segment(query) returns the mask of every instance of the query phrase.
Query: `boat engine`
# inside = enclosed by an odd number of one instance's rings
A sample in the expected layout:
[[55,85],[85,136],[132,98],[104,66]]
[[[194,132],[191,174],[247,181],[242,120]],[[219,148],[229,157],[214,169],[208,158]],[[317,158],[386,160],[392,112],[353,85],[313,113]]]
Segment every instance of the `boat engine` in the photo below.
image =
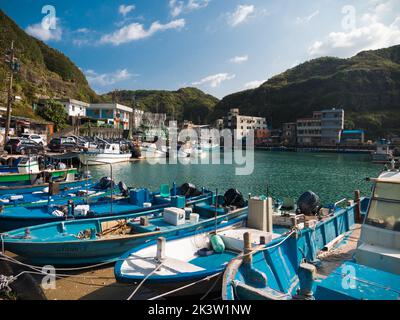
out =
[[114,187],[114,181],[109,177],[102,177],[98,183],[97,183],[96,187],[101,190],[104,190],[109,189]]
[[227,206],[234,206],[238,208],[242,208],[245,206],[245,202],[244,198],[242,194],[239,190],[235,189],[231,188],[233,189],[229,189],[224,195],[224,205]]
[[197,189],[196,186],[190,183],[185,183],[180,187],[180,191],[181,195],[187,197],[187,198],[192,197],[199,196],[203,193]]
[[300,196],[297,202],[298,212],[296,213],[301,214],[303,214],[309,216],[318,214],[318,212],[321,207],[320,199],[318,195],[311,191],[307,191]]
[[121,181],[118,183],[118,187],[122,195],[125,197],[129,195],[129,190],[127,186],[124,182]]

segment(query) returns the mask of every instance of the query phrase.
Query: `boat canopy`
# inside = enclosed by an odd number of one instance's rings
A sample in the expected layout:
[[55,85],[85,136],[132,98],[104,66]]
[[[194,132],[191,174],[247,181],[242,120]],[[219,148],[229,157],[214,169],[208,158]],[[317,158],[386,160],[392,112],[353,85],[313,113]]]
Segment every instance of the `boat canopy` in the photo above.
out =
[[372,199],[371,200],[370,206],[366,220],[366,223],[378,227],[394,231],[400,231],[400,172],[389,172],[385,173],[375,180],[375,185]]

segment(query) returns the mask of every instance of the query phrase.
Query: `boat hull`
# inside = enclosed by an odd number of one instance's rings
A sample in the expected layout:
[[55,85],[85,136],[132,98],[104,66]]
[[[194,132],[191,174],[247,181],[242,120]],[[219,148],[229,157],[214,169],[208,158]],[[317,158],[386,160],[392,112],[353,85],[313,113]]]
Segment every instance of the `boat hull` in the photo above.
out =
[[[168,238],[172,237],[183,236],[200,228],[207,228],[212,226],[216,223],[215,219],[207,219],[207,220],[194,224],[185,225],[160,232],[153,232],[115,238],[90,240],[50,242],[45,241],[45,235],[42,242],[12,240],[12,235],[21,233],[23,230],[18,230],[3,239],[6,250],[14,253],[30,261],[31,263],[39,265],[59,265],[63,266],[86,265],[108,262],[114,262],[124,253],[133,248],[162,237]],[[243,208],[226,215],[221,216],[217,218],[217,223],[233,219],[247,213],[247,208]],[[58,232],[63,226],[62,222],[40,226],[44,233],[49,228],[54,232]],[[100,219],[91,219],[97,223],[102,223],[99,221],[108,221],[112,220],[110,217],[108,220]],[[132,218],[136,216],[119,216],[121,219]],[[79,228],[79,222],[75,222],[74,228]],[[82,220],[82,227],[86,223]],[[113,220],[118,219],[118,217],[114,217]]]
[[132,155],[127,153],[125,154],[115,154],[95,153],[80,153],[79,158],[80,162],[85,165],[100,165],[104,164],[104,165],[124,162],[128,162],[132,156]]
[[[49,183],[44,183],[46,184],[28,185],[0,186],[0,195],[13,194],[26,194],[34,192],[41,191],[45,188],[49,186]],[[72,181],[59,182],[60,187],[60,191],[67,188],[71,188],[75,187],[84,186],[88,183],[89,183],[93,182],[91,178],[87,179]]]
[[[7,215],[0,215],[0,231],[4,232],[17,229],[35,226],[43,224],[66,220],[65,217],[61,217],[52,215],[42,215],[38,216],[20,215],[15,216]],[[95,203],[91,206],[95,213],[91,216],[79,216],[69,219],[84,220],[102,217],[107,217],[118,216],[128,214],[146,213],[146,212],[164,208],[170,206],[171,202],[157,203],[151,207],[134,207],[127,209],[126,206],[122,209],[118,210],[118,206],[114,205],[112,213],[108,203],[106,208],[111,212],[103,213],[96,213],[96,209],[100,209]],[[188,203],[204,201],[213,196],[205,194],[203,195],[187,199]],[[98,196],[100,197],[109,195],[109,193]],[[85,200],[87,198],[82,196],[81,200]],[[99,204],[104,208],[105,204]],[[97,198],[91,198],[91,200],[95,200]],[[122,201],[127,201],[126,199],[122,199]]]

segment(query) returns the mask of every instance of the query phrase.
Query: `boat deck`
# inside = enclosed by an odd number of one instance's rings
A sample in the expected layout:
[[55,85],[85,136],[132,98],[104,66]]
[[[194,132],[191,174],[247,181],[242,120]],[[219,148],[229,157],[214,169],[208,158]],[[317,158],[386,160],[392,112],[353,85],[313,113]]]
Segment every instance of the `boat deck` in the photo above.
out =
[[353,231],[346,235],[342,241],[336,246],[330,250],[321,252],[318,256],[318,258],[322,263],[321,267],[317,268],[317,274],[318,278],[324,279],[336,269],[340,266],[347,261],[351,260],[355,251],[357,247],[357,243],[359,239],[361,231],[361,224],[356,224],[353,229]]

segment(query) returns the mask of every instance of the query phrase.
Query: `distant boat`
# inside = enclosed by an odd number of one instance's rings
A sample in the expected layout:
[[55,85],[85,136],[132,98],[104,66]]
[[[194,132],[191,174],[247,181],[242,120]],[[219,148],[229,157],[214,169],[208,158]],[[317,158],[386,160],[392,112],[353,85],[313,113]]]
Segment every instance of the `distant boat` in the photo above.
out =
[[165,147],[159,150],[156,144],[157,143],[153,143],[143,142],[141,145],[140,149],[141,151],[141,156],[145,158],[166,158],[167,156],[167,148]]
[[[115,261],[125,252],[135,247],[160,237],[166,238],[188,233],[199,229],[217,225],[238,217],[247,212],[247,206],[242,208],[222,207],[216,208],[214,200],[207,198],[187,204],[199,215],[198,221],[185,220],[185,215],[177,214],[166,214],[163,209],[117,216],[82,220],[62,221],[11,231],[4,235],[2,239],[5,249],[36,264],[67,265],[84,265]],[[223,203],[223,197],[219,196],[218,203]],[[170,209],[175,212],[175,208]]]
[[79,159],[83,165],[94,165],[111,164],[129,161],[132,156],[131,150],[121,151],[121,145],[116,143],[110,143],[102,139],[103,145],[93,150],[84,151],[79,154]]
[[372,162],[375,163],[385,163],[385,164],[389,162],[393,159],[393,153],[390,149],[390,143],[385,139],[380,139],[377,143],[377,147],[376,151],[372,154]]

